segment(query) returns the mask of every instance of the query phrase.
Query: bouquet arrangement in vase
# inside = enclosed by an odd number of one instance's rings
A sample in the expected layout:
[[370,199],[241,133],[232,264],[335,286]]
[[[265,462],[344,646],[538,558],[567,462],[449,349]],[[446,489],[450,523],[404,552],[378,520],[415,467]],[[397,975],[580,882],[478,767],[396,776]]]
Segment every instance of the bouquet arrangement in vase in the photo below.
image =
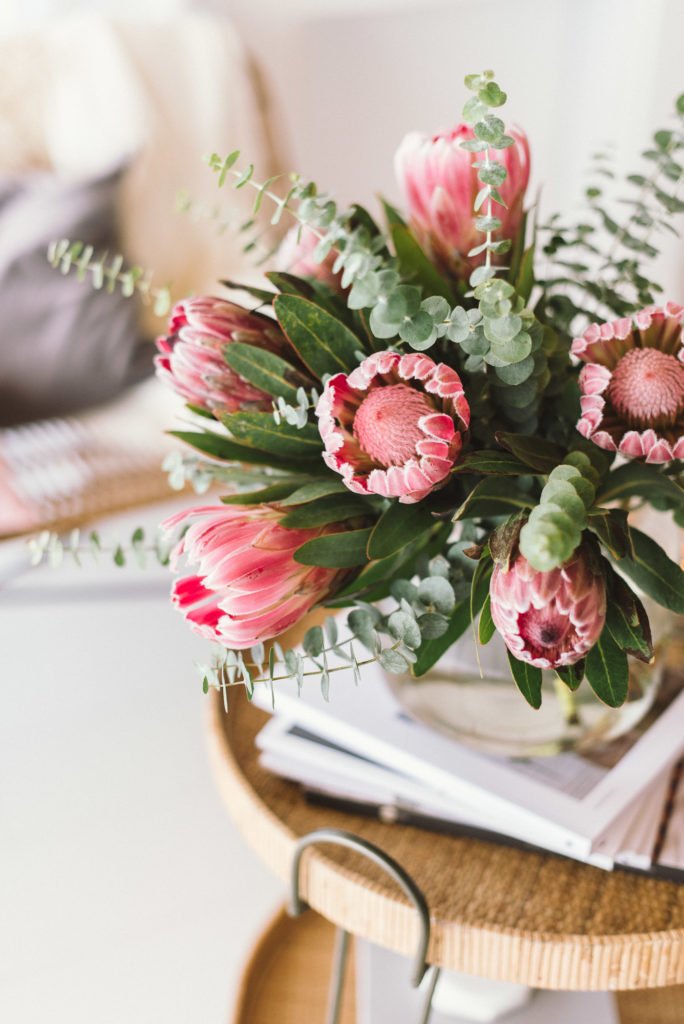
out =
[[[498,630],[507,648],[512,679],[531,706],[541,705],[543,669],[571,692],[583,684],[608,705],[618,706],[629,697],[629,658],[651,661],[653,646],[643,594],[675,613],[684,613],[684,573],[655,540],[630,524],[630,511],[646,502],[684,524],[684,307],[662,296],[647,272],[658,235],[684,207],[677,194],[684,143],[684,96],[677,101],[674,127],[655,134],[645,173],[628,177],[629,202],[620,221],[598,186],[586,189],[586,217],[576,226],[557,216],[542,224],[526,204],[531,154],[525,133],[502,119],[506,95],[489,71],[467,76],[463,123],[436,135],[409,134],[396,151],[396,170],[406,207],[383,204],[384,227],[359,205],[344,209],[301,178],[259,183],[237,152],[208,159],[219,185],[255,189],[252,225],[292,217],[295,222],[261,288],[223,281],[223,288],[252,296],[250,309],[225,297],[189,297],[174,307],[157,356],[158,375],[185,399],[197,425],[175,435],[194,451],[174,463],[174,476],[225,484],[222,496],[171,517],[163,526],[174,539],[172,600],[194,630],[219,646],[203,673],[205,689],[317,676],[326,694],[333,670],[378,661],[389,673],[423,675],[472,627],[484,646]],[[98,261],[81,247],[63,240],[52,249],[53,262],[111,283],[150,290],[145,278]],[[279,640],[316,608],[330,609],[293,650]]]

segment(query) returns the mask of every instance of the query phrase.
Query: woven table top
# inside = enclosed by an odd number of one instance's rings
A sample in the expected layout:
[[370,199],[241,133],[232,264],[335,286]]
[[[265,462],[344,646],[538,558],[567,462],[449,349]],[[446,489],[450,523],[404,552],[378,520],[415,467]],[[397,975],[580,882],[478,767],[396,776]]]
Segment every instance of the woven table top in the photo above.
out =
[[[223,797],[245,838],[274,873],[288,883],[296,839],[319,827],[342,827],[378,845],[408,870],[422,890],[431,910],[430,962],[476,975],[525,983],[534,987],[585,990],[622,990],[676,985],[684,982],[684,886],[622,872],[609,873],[555,856],[525,851],[468,838],[447,836],[403,825],[384,824],[364,817],[308,805],[297,786],[273,776],[259,767],[254,738],[269,716],[249,704],[242,690],[236,687],[226,715],[221,694],[213,690],[210,699],[210,747],[213,766]],[[353,853],[327,846],[306,851],[302,867],[302,895],[315,910],[353,933],[407,955],[415,953],[419,931],[416,912],[377,867]]]

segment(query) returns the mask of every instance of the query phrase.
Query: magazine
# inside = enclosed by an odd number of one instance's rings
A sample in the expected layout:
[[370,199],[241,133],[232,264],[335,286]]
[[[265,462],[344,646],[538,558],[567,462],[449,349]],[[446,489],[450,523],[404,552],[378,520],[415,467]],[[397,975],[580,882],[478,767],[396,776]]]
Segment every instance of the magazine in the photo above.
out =
[[[482,830],[608,868],[617,862],[644,870],[651,865],[665,806],[678,804],[671,791],[674,768],[684,752],[684,695],[679,688],[668,692],[649,717],[649,726],[611,745],[598,756],[566,752],[549,757],[521,759],[497,757],[477,752],[409,717],[379,670],[368,674],[357,689],[350,671],[333,674],[328,702],[317,687],[305,684],[298,695],[296,683],[280,683],[275,698],[275,715],[258,739],[265,767],[333,797],[384,808],[384,814],[397,813]],[[661,840],[660,861],[679,868],[677,850],[684,846],[684,830],[678,820]],[[258,686],[255,703],[271,711],[271,692]]]

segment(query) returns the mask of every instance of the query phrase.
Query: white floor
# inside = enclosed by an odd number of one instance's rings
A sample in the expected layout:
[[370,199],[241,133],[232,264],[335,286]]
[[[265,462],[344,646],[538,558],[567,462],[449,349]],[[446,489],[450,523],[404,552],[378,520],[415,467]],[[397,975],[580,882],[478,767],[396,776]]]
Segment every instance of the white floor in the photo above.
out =
[[[116,568],[103,559],[100,568],[35,569],[2,583],[7,550],[0,548],[0,961],[0,1021],[17,1024],[216,1024],[226,1021],[241,962],[256,932],[284,893],[244,844],[217,797],[206,758],[204,727],[206,703],[193,662],[207,651],[193,638],[167,600],[169,577],[163,569]],[[546,1008],[554,1024],[575,1024],[579,1004],[571,997],[547,995]],[[612,1024],[613,1014],[602,996],[582,999],[580,1010],[596,1024]],[[135,525],[148,514],[125,520]]]

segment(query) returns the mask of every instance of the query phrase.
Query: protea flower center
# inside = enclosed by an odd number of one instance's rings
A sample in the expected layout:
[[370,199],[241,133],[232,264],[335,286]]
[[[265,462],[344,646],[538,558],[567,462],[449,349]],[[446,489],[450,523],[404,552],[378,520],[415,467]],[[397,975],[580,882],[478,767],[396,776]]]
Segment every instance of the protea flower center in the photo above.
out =
[[629,426],[637,429],[673,426],[684,409],[684,365],[675,356],[653,348],[634,348],[627,352],[615,366],[607,392],[607,396],[614,408],[624,419]]
[[353,433],[363,451],[374,461],[385,467],[402,465],[416,455],[417,445],[426,436],[419,425],[419,420],[434,411],[423,394],[408,385],[396,385],[372,389],[359,407],[354,418]]
[[518,623],[521,635],[525,636],[531,653],[536,657],[546,657],[553,663],[561,654],[565,637],[571,624],[570,619],[560,614],[554,614],[547,609],[538,610],[533,608],[519,616]]
[[415,503],[446,483],[462,448],[462,435],[469,428],[470,410],[459,375],[446,364],[437,363],[422,353],[401,354],[389,350],[368,355],[350,374],[339,373],[327,381],[317,406],[320,433],[325,446],[324,461],[331,469],[340,474],[349,489],[359,494],[376,494],[405,503]]

